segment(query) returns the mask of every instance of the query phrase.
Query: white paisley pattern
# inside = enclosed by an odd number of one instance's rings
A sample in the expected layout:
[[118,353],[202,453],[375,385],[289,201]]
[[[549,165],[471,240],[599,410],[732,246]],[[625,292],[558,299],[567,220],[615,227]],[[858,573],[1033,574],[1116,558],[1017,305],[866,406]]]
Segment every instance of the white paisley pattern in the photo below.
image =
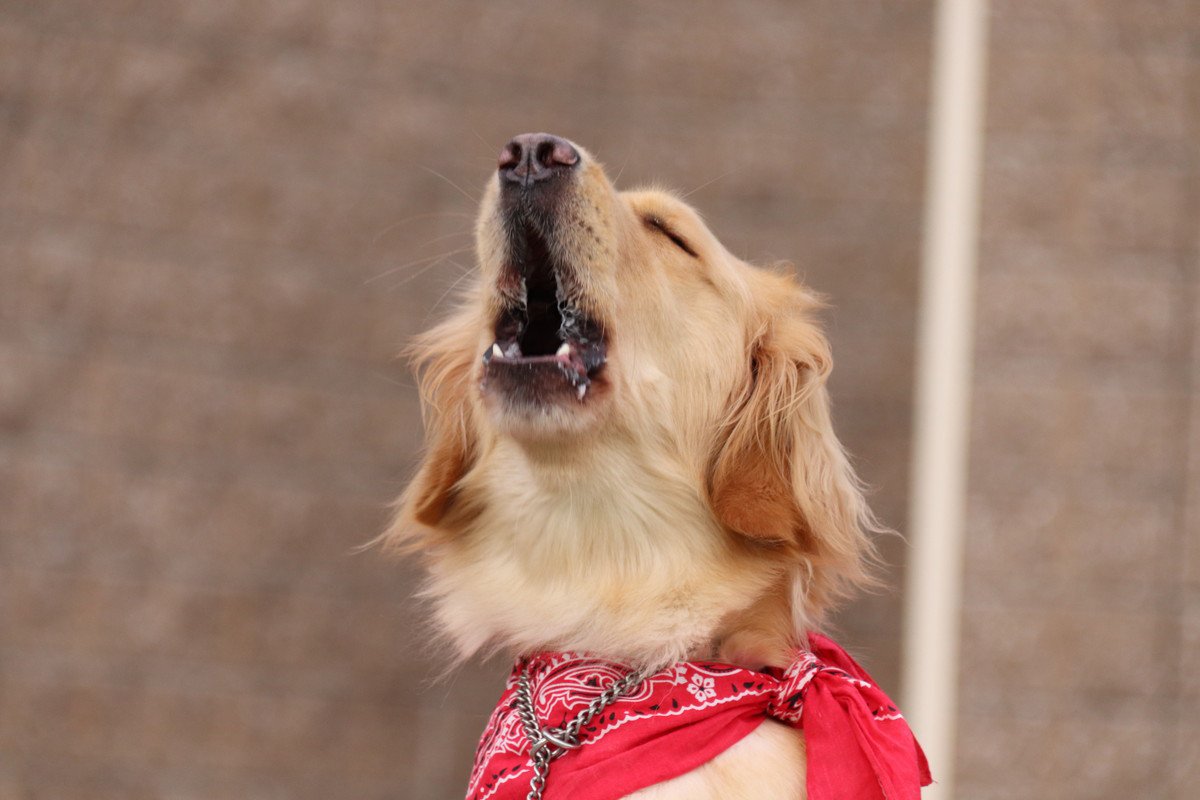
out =
[[[544,727],[558,727],[575,716],[612,683],[628,674],[628,667],[571,652],[541,655],[517,662],[498,705],[493,712],[477,749],[467,796],[468,800],[490,800],[507,782],[530,774],[528,762],[529,744],[513,703],[517,674],[530,666],[535,713]],[[658,713],[680,714],[703,709],[740,699],[755,692],[743,692],[717,700],[716,679],[741,669],[725,665],[688,662],[668,667],[648,677],[631,692],[615,701],[599,724],[585,729],[584,741],[593,741],[648,712],[645,708],[649,700],[667,698],[672,704],[670,710],[659,711],[658,704],[647,707]],[[488,775],[489,766],[504,760],[505,755],[522,758],[523,763]],[[694,698],[694,702],[680,702],[676,688],[683,688]]]

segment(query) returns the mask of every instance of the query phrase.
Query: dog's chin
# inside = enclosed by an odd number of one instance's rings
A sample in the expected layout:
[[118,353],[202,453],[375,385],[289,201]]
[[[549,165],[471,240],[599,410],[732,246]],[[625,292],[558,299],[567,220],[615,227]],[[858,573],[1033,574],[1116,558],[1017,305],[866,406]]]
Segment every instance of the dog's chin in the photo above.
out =
[[489,358],[483,366],[481,388],[484,404],[497,431],[517,439],[533,442],[561,442],[566,438],[585,435],[600,425],[610,389],[604,375],[582,371],[565,356],[544,356],[520,359]]

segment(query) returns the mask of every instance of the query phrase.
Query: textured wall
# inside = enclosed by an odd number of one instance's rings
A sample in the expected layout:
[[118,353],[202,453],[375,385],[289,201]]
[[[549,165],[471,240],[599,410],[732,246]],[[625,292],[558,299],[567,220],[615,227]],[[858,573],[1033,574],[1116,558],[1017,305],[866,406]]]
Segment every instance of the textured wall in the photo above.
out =
[[967,558],[960,742],[961,798],[1194,798],[1200,778],[1200,453],[1200,276],[1197,246],[1200,229],[1200,18],[1195,3],[1054,2],[995,1],[993,11]]
[[[732,249],[754,259],[795,258],[814,286],[832,295],[837,418],[888,523],[904,524],[911,354],[929,42],[929,2],[683,3],[457,3],[8,0],[0,5],[0,779],[0,798],[435,798],[457,796],[504,665],[467,669],[436,685],[410,569],[349,551],[379,530],[419,444],[414,390],[393,354],[406,336],[427,324],[470,262],[465,246],[474,198],[508,135],[545,128],[578,139],[603,157],[626,185],[656,179],[688,191]],[[885,683],[894,688],[899,633],[894,595],[883,594],[848,611],[841,625]]]

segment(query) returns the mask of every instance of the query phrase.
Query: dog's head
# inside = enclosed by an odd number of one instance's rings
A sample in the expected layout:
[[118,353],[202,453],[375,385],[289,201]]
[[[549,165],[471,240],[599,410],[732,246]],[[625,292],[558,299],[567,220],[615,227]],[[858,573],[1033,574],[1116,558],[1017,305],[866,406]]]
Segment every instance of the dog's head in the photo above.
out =
[[[864,580],[872,521],[853,472],[832,429],[825,381],[832,367],[828,344],[813,316],[819,301],[793,278],[748,265],[726,251],[691,207],[665,191],[617,192],[600,166],[582,147],[544,133],[513,138],[502,152],[496,177],[488,185],[477,224],[478,278],[456,313],[419,339],[412,350],[421,365],[428,448],[418,474],[403,496],[392,538],[433,552],[435,575],[456,584],[455,568],[485,573],[480,561],[529,557],[514,580],[537,580],[539,571],[609,557],[629,582],[650,580],[635,565],[661,571],[663,559],[682,554],[656,551],[653,539],[698,541],[683,547],[693,564],[667,567],[689,575],[665,595],[736,582],[695,639],[734,634],[724,628],[755,604],[786,605],[793,629],[819,616],[842,593]],[[467,649],[490,637],[530,643],[503,631],[477,631]],[[542,644],[578,647],[565,632]],[[536,539],[516,527],[554,530]]]

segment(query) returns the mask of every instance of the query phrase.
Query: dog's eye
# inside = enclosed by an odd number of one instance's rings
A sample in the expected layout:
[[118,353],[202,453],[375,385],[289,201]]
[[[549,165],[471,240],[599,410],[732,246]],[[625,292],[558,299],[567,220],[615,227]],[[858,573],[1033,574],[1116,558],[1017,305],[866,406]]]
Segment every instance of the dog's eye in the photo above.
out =
[[694,258],[699,256],[695,250],[688,244],[686,240],[673,230],[666,225],[662,220],[654,216],[647,216],[643,219],[647,226],[658,231],[682,250]]

